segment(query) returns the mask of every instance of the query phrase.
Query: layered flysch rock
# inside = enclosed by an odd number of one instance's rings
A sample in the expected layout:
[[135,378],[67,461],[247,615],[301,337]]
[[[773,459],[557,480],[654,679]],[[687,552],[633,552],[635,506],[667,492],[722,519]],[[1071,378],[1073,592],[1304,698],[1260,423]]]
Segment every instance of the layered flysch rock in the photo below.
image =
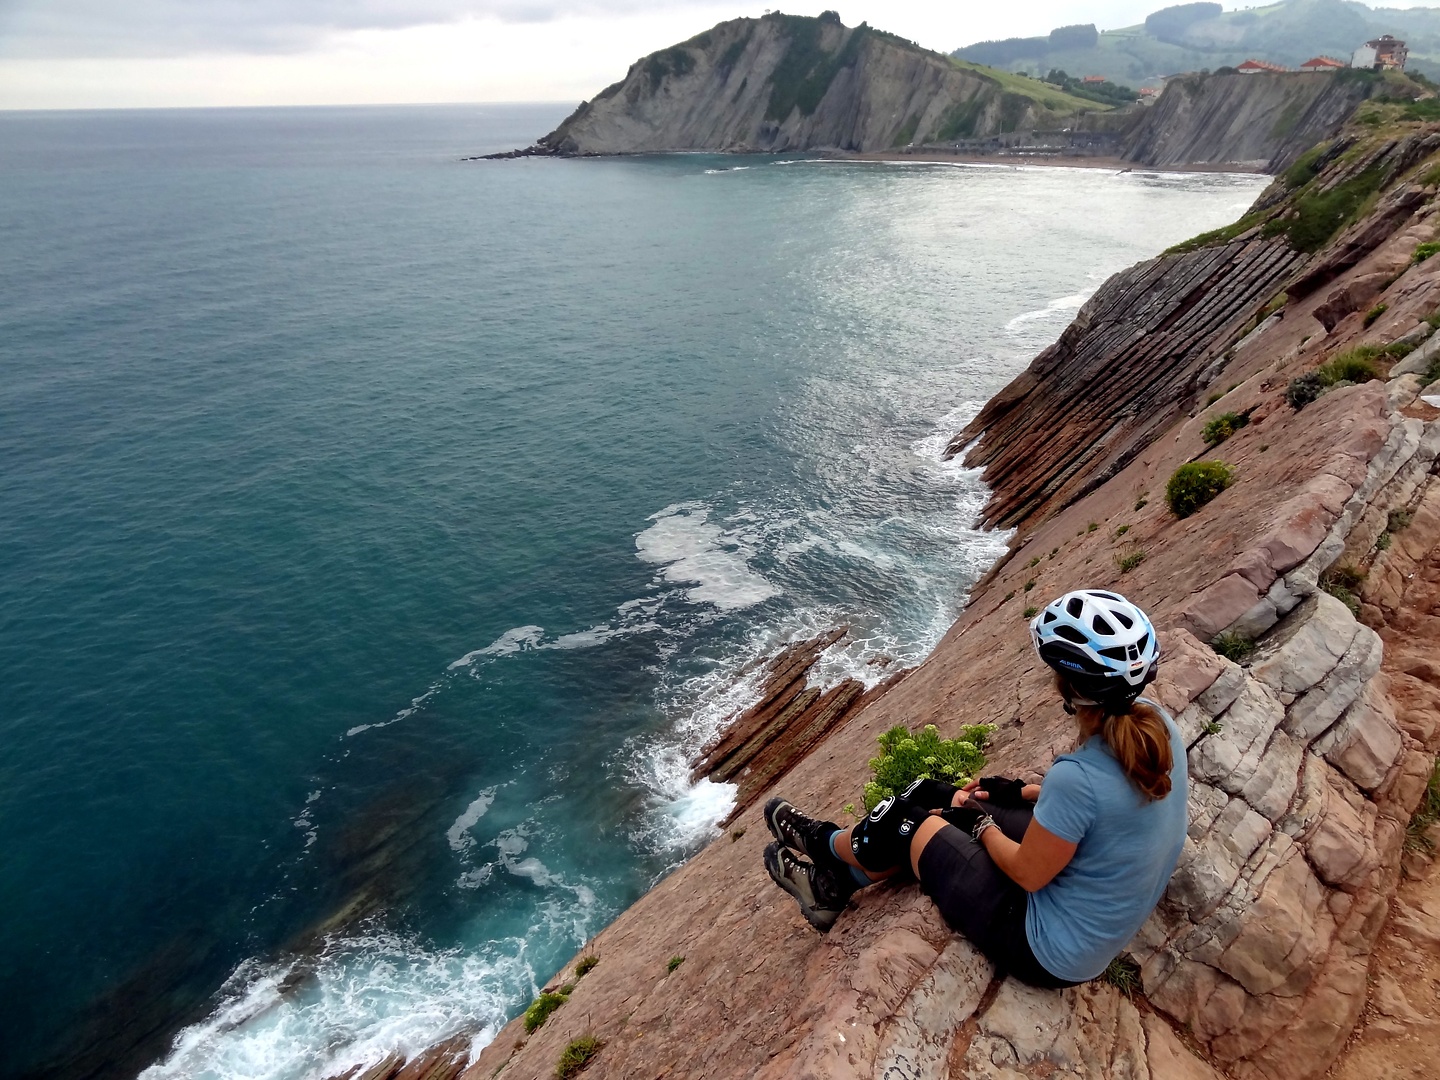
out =
[[1050,125],[1084,104],[1038,82],[1032,95],[1007,90],[998,78],[867,26],[846,28],[833,13],[813,18],[774,14],[725,22],[691,40],[646,57],[632,66],[625,78],[584,104],[533,150],[566,155],[621,154],[695,150],[777,152],[823,148],[848,151],[872,151],[945,137],[984,135]]
[[1124,140],[1123,156],[1129,160],[1157,167],[1191,164],[1227,164],[1250,167],[1274,174],[1287,168],[1313,145],[1336,134],[1361,101],[1386,89],[1384,82],[1329,73],[1267,73],[1261,74],[1190,75],[1169,80],[1162,95],[1152,108],[1145,110]]
[[[1328,1069],[1362,1012],[1373,951],[1395,891],[1402,840],[1440,743],[1440,490],[1440,383],[1440,340],[1421,319],[1440,308],[1440,258],[1415,262],[1415,247],[1440,238],[1433,156],[1385,173],[1382,188],[1349,210],[1359,219],[1309,260],[1294,259],[1283,287],[1325,262],[1330,277],[1246,334],[1248,320],[1215,323],[1205,350],[1219,400],[1151,426],[1123,426],[1126,455],[1074,456],[1089,433],[1063,429],[1032,447],[1036,468],[1061,481],[1046,497],[1028,497],[1023,469],[999,479],[995,500],[1025,507],[1010,555],[977,585],[965,613],[928,660],[833,730],[773,789],[814,812],[848,821],[879,734],[892,725],[995,723],[992,766],[1011,775],[1041,775],[1076,736],[1029,644],[1023,608],[1080,585],[1115,587],[1143,605],[1159,623],[1165,660],[1153,692],[1176,717],[1188,747],[1190,832],[1178,869],[1160,907],[1130,946],[1144,985],[1133,1000],[1102,981],[1060,992],[1032,990],[1004,977],[943,923],[914,883],[866,888],[828,936],[816,936],[759,864],[767,832],[756,807],[585,946],[599,962],[542,1028],[526,1038],[518,1022],[501,1032],[466,1072],[467,1079],[551,1076],[566,1044],[584,1034],[601,1041],[587,1077],[938,1078],[1092,1077],[1309,1080]],[[1393,145],[1354,143],[1304,189],[1273,199],[1255,235],[1204,247],[1229,267],[1280,256],[1304,223],[1304,192],[1329,191],[1356,161],[1408,160],[1424,131]],[[1285,400],[1288,382],[1352,346],[1394,344],[1377,381],[1338,386],[1298,410]],[[1132,317],[1236,303],[1225,274],[1199,276],[1187,291],[1152,264],[1151,289],[1127,284]],[[1164,484],[1179,465],[1206,456],[1232,466],[1235,483],[1193,515],[1180,520],[1165,506]],[[1107,407],[1122,416],[1172,361],[1160,350],[1114,386]],[[1206,446],[1205,424],[1225,412],[1249,421],[1217,446]],[[1255,641],[1254,653],[1232,662],[1211,648],[1221,631]],[[1046,380],[1069,378],[1060,364],[1039,375],[1029,393],[1040,404]],[[1116,312],[1112,360],[1132,344]],[[1086,492],[1069,497],[1063,485],[1084,473]],[[1086,362],[1103,375],[1105,352]]]

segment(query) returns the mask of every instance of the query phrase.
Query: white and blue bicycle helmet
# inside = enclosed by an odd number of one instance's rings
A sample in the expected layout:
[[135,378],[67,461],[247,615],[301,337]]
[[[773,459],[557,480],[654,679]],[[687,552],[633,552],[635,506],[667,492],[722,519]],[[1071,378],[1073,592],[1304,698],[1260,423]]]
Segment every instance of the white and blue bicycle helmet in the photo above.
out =
[[1145,686],[1155,678],[1160,655],[1157,637],[1150,620],[1139,608],[1118,594],[1099,590],[1071,591],[1047,605],[1030,623],[1033,644],[1042,661],[1067,677],[1075,692],[1091,702],[1112,709],[1125,709],[1140,696]]

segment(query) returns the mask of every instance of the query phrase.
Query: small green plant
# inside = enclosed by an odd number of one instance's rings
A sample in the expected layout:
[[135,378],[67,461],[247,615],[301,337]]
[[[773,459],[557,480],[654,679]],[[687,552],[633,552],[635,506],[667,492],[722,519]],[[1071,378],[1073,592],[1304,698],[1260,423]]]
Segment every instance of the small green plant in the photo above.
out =
[[544,1024],[550,1015],[557,1009],[568,1001],[569,991],[564,992],[542,992],[531,1004],[526,1010],[524,1016],[524,1024],[527,1034],[532,1033]]
[[737,842],[744,837],[746,830],[744,827],[733,829],[730,834],[732,843]]
[[1128,997],[1143,990],[1140,966],[1127,954],[1122,954],[1112,960],[1100,977],[1102,981],[1114,987]]
[[599,957],[594,955],[589,955],[582,958],[577,964],[574,971],[577,980],[582,978],[597,966],[599,962]]
[[1041,560],[1041,556],[1036,556],[1029,562],[1028,567],[1033,568],[1039,564]]
[[962,727],[955,739],[942,739],[935,725],[927,725],[917,734],[898,724],[877,738],[882,752],[868,762],[875,778],[864,786],[863,800],[867,813],[885,798],[900,793],[917,779],[934,779],[961,786],[973,779],[985,765],[984,747],[994,729],[993,725],[973,725]]
[[1386,531],[1393,534],[1406,528],[1412,523],[1412,516],[1410,512],[1404,509],[1393,509],[1388,513]]
[[1266,305],[1261,314],[1262,319],[1273,314],[1287,305],[1289,299],[1287,293],[1281,292],[1271,299]]
[[1187,463],[1179,467],[1171,477],[1167,485],[1166,498],[1171,511],[1181,518],[1190,516],[1225,490],[1233,481],[1234,470],[1222,461],[1199,461]]
[[1039,609],[1038,607],[1032,605],[1025,608],[1022,614],[1024,618],[1028,620],[1034,617],[1038,613]]
[[1059,552],[1059,546],[1052,548],[1051,552],[1049,553],[1049,557],[1052,558]]
[[1249,420],[1248,416],[1231,412],[1226,412],[1207,421],[1201,432],[1203,440],[1210,446],[1215,446],[1223,442],[1233,435],[1236,431],[1248,424]]
[[1134,505],[1134,509],[1138,511],[1142,510],[1148,503],[1148,492],[1142,492],[1140,496],[1138,496]]
[[842,808],[843,813],[852,817],[857,817],[859,816],[854,803],[846,803]]
[[1232,632],[1227,632],[1219,635],[1212,640],[1212,647],[1217,654],[1236,663],[1243,661],[1255,651],[1256,645],[1254,641],[1240,634]]
[[1002,599],[1002,603],[1010,601],[1015,595],[1013,590],[1006,594]]
[[1127,524],[1121,525],[1116,528],[1113,535],[1116,540],[1122,537],[1130,530],[1131,526]]
[[1139,566],[1147,556],[1143,550],[1136,550],[1125,554],[1117,553],[1114,560],[1117,568],[1122,575]]
[[1413,262],[1418,264],[1425,261],[1440,251],[1440,242],[1429,242],[1419,244],[1414,250],[1412,257]]
[[1319,584],[1322,589],[1346,605],[1357,618],[1360,611],[1359,593],[1365,580],[1365,572],[1351,564],[1342,564],[1329,569],[1321,576]]
[[1031,579],[1026,581],[1023,587],[1025,592],[1029,592],[1036,586],[1036,579]]
[[1376,305],[1369,310],[1364,317],[1363,322],[1363,326],[1367,328],[1380,318],[1388,309],[1388,304],[1383,302]]
[[1433,768],[1420,804],[1407,826],[1404,844],[1406,850],[1412,852],[1433,852],[1436,847],[1435,842],[1428,833],[1434,825],[1440,821],[1440,760],[1437,760]]
[[594,1035],[584,1035],[573,1040],[563,1049],[554,1073],[556,1080],[568,1080],[578,1074],[601,1049],[605,1044]]
[[1211,394],[1207,399],[1205,405],[1207,408],[1211,405],[1219,401],[1224,396],[1224,392],[1217,391]]
[[1394,540],[1391,532],[1385,531],[1378,536],[1375,545],[1376,551],[1384,551],[1388,550]]
[[686,957],[677,955],[671,957],[667,963],[667,973],[673,973],[684,961]]
[[1375,361],[1384,355],[1384,350],[1373,347],[1360,346],[1340,354],[1316,370],[1325,385],[1332,386],[1340,382],[1359,383],[1383,378],[1383,374],[1377,367]]
[[1206,723],[1202,729],[1202,734],[1207,735],[1219,735],[1223,730],[1223,725],[1217,720],[1212,720]]
[[1087,526],[1086,531],[1088,533],[1092,533],[1100,528],[1099,523],[1091,521]]
[[1325,388],[1325,384],[1319,375],[1313,371],[1292,379],[1287,386],[1286,395],[1287,403],[1293,408],[1298,411],[1318,398]]

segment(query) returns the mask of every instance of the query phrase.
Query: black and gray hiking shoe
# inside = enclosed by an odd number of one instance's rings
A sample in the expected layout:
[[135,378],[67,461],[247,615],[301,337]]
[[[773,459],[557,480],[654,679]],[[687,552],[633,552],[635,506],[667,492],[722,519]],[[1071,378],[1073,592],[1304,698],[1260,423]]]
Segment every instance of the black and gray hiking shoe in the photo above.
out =
[[780,843],[807,856],[818,864],[829,865],[836,861],[829,842],[832,835],[840,830],[840,826],[832,822],[817,820],[806,815],[788,801],[777,797],[767,801],[763,813],[767,826]]
[[764,862],[768,873],[777,885],[795,898],[805,919],[819,932],[826,934],[845,908],[856,887],[852,880],[843,880],[832,870],[806,862],[777,842],[773,842],[764,849]]

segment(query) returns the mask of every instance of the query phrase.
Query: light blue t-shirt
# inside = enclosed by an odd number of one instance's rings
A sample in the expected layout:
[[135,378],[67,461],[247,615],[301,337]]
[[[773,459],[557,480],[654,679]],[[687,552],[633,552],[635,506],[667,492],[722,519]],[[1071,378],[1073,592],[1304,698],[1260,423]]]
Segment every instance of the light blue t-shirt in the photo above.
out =
[[1074,752],[1057,758],[1042,784],[1033,819],[1054,835],[1079,846],[1070,863],[1047,885],[1030,895],[1026,917],[1026,935],[1036,958],[1051,974],[1076,983],[1097,977],[1133,937],[1159,901],[1176,866],[1188,830],[1186,755],[1181,735],[1170,717],[1154,703],[1145,701],[1164,716],[1172,748],[1171,792],[1163,799],[1151,802],[1131,783],[1103,740],[1095,735]]

